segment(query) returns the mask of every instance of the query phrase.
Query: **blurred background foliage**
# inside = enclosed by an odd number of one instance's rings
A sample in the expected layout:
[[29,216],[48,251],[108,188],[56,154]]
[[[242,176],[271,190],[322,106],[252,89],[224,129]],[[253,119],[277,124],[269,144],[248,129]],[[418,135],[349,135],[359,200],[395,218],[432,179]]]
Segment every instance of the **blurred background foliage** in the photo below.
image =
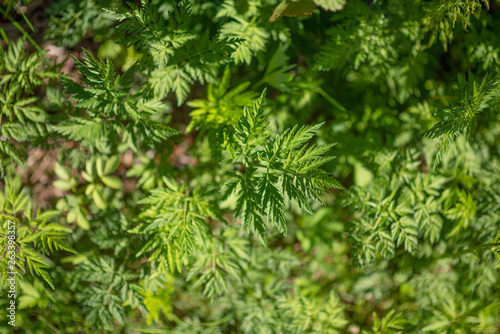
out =
[[[17,222],[19,259],[16,327],[26,333],[450,333],[498,333],[500,329],[500,41],[500,2],[493,0],[337,0],[327,1],[283,0],[165,1],[137,2],[83,0],[25,1],[1,0],[0,98],[1,246],[5,246],[6,220]],[[265,230],[266,246],[240,225],[240,218],[234,216],[235,197],[222,198],[222,191],[233,168],[223,150],[224,132],[242,117],[243,107],[249,105],[267,88],[267,126],[273,135],[297,125],[324,123],[314,140],[318,144],[337,143],[329,152],[336,157],[323,167],[345,187],[322,195],[325,206],[313,202],[311,215],[292,202],[286,209],[286,236],[273,227]],[[192,225],[204,225],[208,232],[188,229],[193,243],[185,247],[178,246],[184,239],[166,241],[157,218],[170,214],[169,207],[182,207],[193,202]],[[6,309],[6,256],[1,257],[2,290],[0,308]],[[111,109],[114,102],[142,109],[140,116],[124,117],[130,109]],[[166,189],[163,200],[155,202],[153,189]],[[0,330],[10,331],[2,312]],[[104,133],[94,129],[101,124],[111,124]],[[132,119],[148,120],[140,129]]]

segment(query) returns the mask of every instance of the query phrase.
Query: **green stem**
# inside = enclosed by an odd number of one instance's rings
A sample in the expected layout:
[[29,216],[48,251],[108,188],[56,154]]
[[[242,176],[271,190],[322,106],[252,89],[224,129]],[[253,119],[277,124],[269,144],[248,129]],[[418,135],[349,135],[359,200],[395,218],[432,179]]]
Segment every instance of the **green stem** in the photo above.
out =
[[498,247],[500,247],[500,242],[495,242],[497,243],[490,243],[476,246],[460,251],[455,253],[447,254],[437,257],[437,259],[447,258],[454,257],[458,257],[467,254],[475,252],[481,250],[489,248]]
[[78,18],[84,13],[84,10],[83,9],[81,10],[72,17],[65,25],[66,29],[69,26]]
[[23,34],[28,40],[35,48],[40,54],[44,59],[48,65],[48,66],[52,66],[50,60],[46,57],[44,52],[40,47],[26,31],[13,19],[1,8],[0,9],[0,13],[4,15],[19,31],[23,33]]

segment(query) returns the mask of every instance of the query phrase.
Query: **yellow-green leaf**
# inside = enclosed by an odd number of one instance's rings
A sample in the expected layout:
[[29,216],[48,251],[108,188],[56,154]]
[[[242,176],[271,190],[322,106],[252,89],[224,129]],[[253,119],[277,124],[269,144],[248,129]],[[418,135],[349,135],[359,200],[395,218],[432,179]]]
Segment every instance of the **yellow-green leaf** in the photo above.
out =
[[309,15],[313,14],[316,9],[316,6],[313,0],[282,0],[278,5],[273,12],[269,21],[273,22],[280,18],[284,16],[293,17],[305,15]]
[[106,162],[104,169],[104,175],[108,175],[114,172],[118,167],[120,163],[120,160],[118,156],[111,156]]
[[122,180],[115,176],[111,176],[109,175],[107,176],[102,176],[101,179],[104,184],[109,187],[113,189],[120,189],[122,186]]

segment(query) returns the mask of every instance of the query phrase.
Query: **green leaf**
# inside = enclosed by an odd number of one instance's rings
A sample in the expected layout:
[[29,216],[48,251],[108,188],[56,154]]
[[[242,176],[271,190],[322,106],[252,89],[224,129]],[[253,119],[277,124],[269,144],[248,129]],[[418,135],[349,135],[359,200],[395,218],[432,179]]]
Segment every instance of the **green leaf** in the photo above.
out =
[[107,204],[101,191],[95,188],[92,191],[92,197],[95,203],[99,209],[104,210],[107,208]]
[[109,157],[105,164],[103,175],[108,175],[116,171],[118,168],[120,164],[120,160],[119,156],[115,155],[110,157]]
[[71,177],[70,172],[64,167],[58,163],[56,163],[54,167],[54,171],[59,178],[63,179],[61,180],[69,181]]
[[83,229],[85,230],[89,230],[90,228],[90,224],[86,217],[87,215],[86,210],[81,207],[77,207],[76,212],[77,212],[76,217],[76,221],[79,226]]
[[65,191],[71,190],[73,188],[74,184],[73,182],[62,180],[55,180],[53,183],[54,186],[59,189]]
[[101,156],[98,156],[95,161],[95,165],[97,174],[100,178],[101,177],[104,175],[103,172],[103,161]]
[[169,92],[173,91],[177,99],[177,105],[179,106],[183,104],[190,90],[190,85],[192,81],[189,75],[182,69],[175,65],[166,67],[165,70],[155,71],[150,79],[156,98],[165,98]]
[[101,179],[104,184],[113,189],[121,189],[122,185],[122,180],[115,176],[105,175],[107,176],[102,176]]
[[273,22],[280,18],[284,16],[291,17],[306,15],[310,15],[314,13],[316,9],[315,1],[311,0],[282,0],[273,11],[272,15],[268,21]]
[[326,10],[332,11],[334,12],[339,11],[343,9],[347,1],[348,0],[314,0],[314,3],[318,6]]
[[296,67],[294,64],[288,65],[289,58],[286,54],[289,44],[284,45],[280,45],[273,55],[271,59],[268,64],[264,77],[256,86],[260,83],[266,83],[273,87],[282,91],[287,92],[291,90],[285,84],[292,80],[293,74],[289,71]]

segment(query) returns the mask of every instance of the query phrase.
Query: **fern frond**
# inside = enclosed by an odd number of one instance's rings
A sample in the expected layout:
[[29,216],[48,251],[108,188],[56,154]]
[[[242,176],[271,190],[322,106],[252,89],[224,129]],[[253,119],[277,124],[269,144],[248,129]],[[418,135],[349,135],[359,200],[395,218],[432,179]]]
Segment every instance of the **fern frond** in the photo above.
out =
[[95,58],[85,49],[85,55],[82,62],[75,59],[78,68],[83,75],[82,81],[86,85],[81,85],[69,80],[65,81],[67,91],[72,95],[72,99],[78,102],[75,107],[81,111],[83,117],[73,117],[71,122],[64,122],[55,126],[55,130],[71,139],[80,140],[105,152],[105,143],[117,144],[120,139],[128,143],[131,148],[137,151],[140,145],[160,142],[167,139],[178,132],[159,122],[148,119],[152,116],[165,111],[167,105],[156,99],[148,99],[142,96],[141,91],[133,91],[133,77],[139,66],[135,63],[122,75],[116,74],[112,63],[108,60],[100,60]]
[[322,125],[295,127],[284,131],[280,136],[272,138],[267,128],[265,109],[265,90],[251,107],[245,107],[238,123],[227,133],[225,147],[230,156],[233,163],[241,164],[245,167],[241,174],[233,173],[223,190],[224,198],[234,193],[236,197],[236,205],[235,214],[241,217],[244,225],[257,234],[260,240],[264,242],[264,234],[266,227],[262,217],[267,217],[269,222],[277,227],[280,232],[286,234],[286,214],[287,200],[295,202],[301,209],[311,213],[310,201],[315,200],[321,202],[320,195],[332,188],[343,189],[337,180],[319,168],[333,159],[325,155],[334,145],[312,145],[308,147],[307,143]]

